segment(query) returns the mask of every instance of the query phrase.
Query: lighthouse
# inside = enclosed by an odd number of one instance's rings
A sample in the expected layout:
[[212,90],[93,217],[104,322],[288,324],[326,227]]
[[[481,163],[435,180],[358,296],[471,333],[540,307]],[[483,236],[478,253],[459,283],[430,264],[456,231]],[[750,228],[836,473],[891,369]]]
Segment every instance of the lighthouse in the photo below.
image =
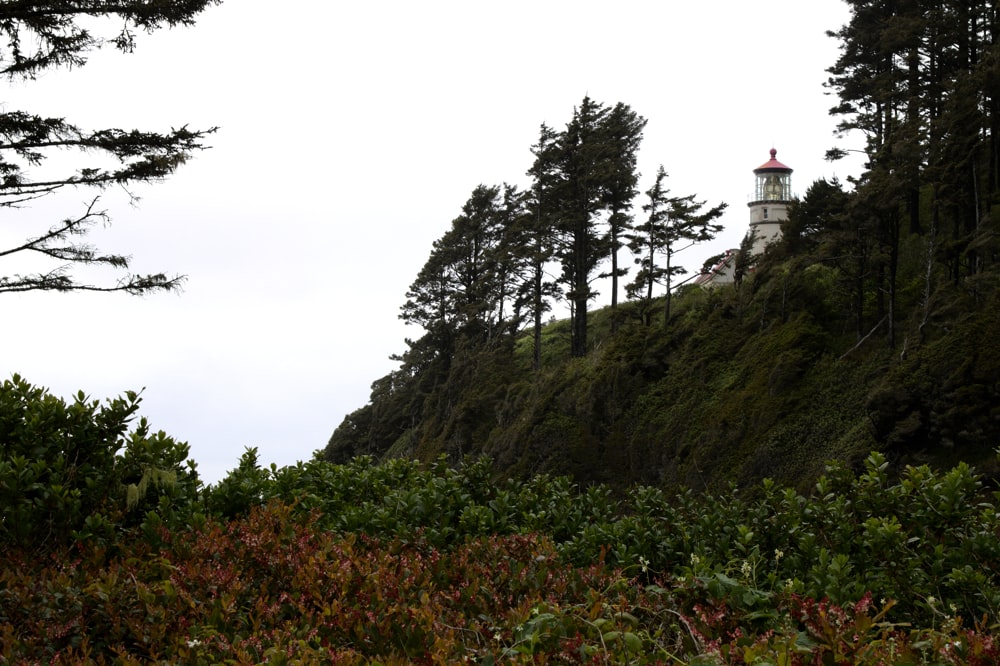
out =
[[752,240],[751,253],[755,256],[762,255],[768,245],[777,241],[781,236],[781,224],[787,220],[788,206],[791,202],[791,174],[793,170],[776,159],[777,151],[772,147],[769,160],[754,170],[755,178],[755,191],[752,199],[748,204],[750,211],[750,223],[749,234]]
[[[750,225],[746,236],[750,243],[750,257],[744,264],[752,267],[758,257],[763,254],[769,245],[778,241],[781,237],[781,226],[788,218],[788,206],[792,202],[791,183],[792,169],[778,161],[776,157],[777,151],[772,147],[769,160],[754,170],[755,178],[755,188],[752,200],[748,202],[750,213]],[[703,287],[712,287],[724,284],[731,284],[736,281],[737,258],[741,252],[736,249],[730,249],[718,258],[717,262],[696,278],[695,283]]]

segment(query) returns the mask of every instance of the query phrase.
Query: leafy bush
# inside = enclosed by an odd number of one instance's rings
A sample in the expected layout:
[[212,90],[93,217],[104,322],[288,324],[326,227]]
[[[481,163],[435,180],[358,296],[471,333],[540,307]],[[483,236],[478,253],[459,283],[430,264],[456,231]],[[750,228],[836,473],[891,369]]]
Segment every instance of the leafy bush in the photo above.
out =
[[790,592],[839,604],[856,602],[866,592],[894,601],[894,614],[915,622],[931,622],[943,608],[954,606],[963,617],[997,616],[1000,605],[1000,549],[994,536],[1000,529],[996,508],[973,470],[963,463],[942,474],[925,466],[905,468],[898,481],[891,481],[888,460],[873,452],[858,475],[842,464],[831,463],[808,495],[767,481],[758,489],[701,495],[686,490],[671,497],[657,488],[638,486],[622,497],[603,486],[579,487],[566,477],[537,476],[527,480],[495,481],[488,461],[480,459],[454,469],[441,460],[425,469],[414,461],[395,460],[381,465],[366,457],[342,466],[317,460],[267,472],[246,464],[206,494],[211,507],[214,494],[250,478],[255,507],[273,499],[293,506],[303,515],[314,511],[317,527],[343,534],[363,534],[380,539],[398,539],[448,550],[477,537],[538,533],[551,540],[563,560],[578,567],[598,562],[614,567],[646,566],[671,577],[712,579],[718,576],[747,580],[753,589],[769,594]]
[[128,432],[142,399],[134,391],[104,402],[88,399],[81,391],[68,403],[16,375],[0,384],[0,498],[4,518],[0,524],[0,545],[45,551],[67,544],[77,536],[111,540],[119,528],[139,525],[153,512],[149,520],[181,520],[189,517],[196,507],[199,484],[194,463],[187,460],[188,447],[159,432],[152,434],[144,417]]

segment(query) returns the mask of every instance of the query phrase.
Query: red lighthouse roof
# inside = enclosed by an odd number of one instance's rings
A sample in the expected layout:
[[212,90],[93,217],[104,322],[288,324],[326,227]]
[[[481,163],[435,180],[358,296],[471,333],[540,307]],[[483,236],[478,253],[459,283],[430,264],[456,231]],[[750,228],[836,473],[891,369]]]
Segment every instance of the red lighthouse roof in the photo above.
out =
[[791,173],[793,170],[789,167],[783,164],[776,159],[776,149],[772,148],[770,151],[770,160],[762,165],[753,170],[755,173],[762,172],[783,171],[781,172]]

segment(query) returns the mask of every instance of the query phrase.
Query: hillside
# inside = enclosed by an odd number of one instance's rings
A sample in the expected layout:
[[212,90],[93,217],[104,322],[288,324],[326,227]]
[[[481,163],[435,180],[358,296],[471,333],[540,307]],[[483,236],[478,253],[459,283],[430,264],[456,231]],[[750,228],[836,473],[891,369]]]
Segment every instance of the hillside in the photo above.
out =
[[939,265],[926,274],[926,237],[916,234],[903,239],[894,345],[890,345],[875,294],[867,296],[874,310],[859,337],[850,309],[843,271],[818,258],[823,234],[809,242],[813,249],[794,254],[793,238],[774,249],[739,287],[687,288],[673,298],[674,313],[668,325],[643,323],[641,308],[662,306],[629,302],[617,308],[618,331],[610,334],[611,309],[593,312],[594,341],[584,358],[570,358],[568,321],[550,322],[544,329],[542,370],[532,371],[530,336],[523,334],[514,344],[459,347],[453,355],[420,362],[413,346],[399,370],[375,382],[370,402],[343,420],[321,456],[335,462],[363,453],[381,458],[414,457],[428,462],[443,453],[451,459],[483,455],[493,459],[501,475],[567,474],[584,483],[678,485],[714,490],[732,483],[747,487],[766,477],[798,487],[808,486],[830,458],[858,463],[872,450],[881,450],[895,463],[938,463],[944,466],[966,459],[991,475],[996,470],[994,448],[1000,440],[1000,351],[992,338],[1000,323],[1000,303],[996,267],[956,281]]

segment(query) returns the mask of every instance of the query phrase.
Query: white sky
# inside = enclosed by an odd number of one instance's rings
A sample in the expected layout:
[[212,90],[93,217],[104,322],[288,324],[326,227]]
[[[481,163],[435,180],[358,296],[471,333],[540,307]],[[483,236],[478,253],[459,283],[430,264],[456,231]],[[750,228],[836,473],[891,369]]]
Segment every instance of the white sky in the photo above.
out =
[[[371,382],[397,366],[387,356],[405,350],[403,339],[420,335],[397,320],[407,288],[476,185],[508,182],[525,186],[540,123],[562,129],[585,94],[609,106],[622,101],[649,120],[640,152],[641,190],[648,190],[660,162],[666,167],[671,193],[729,204],[720,238],[679,257],[695,269],[706,257],[738,245],[747,227],[754,168],[767,161],[771,146],[793,171],[793,190],[801,195],[816,178],[857,174],[857,165],[824,163],[822,154],[836,143],[828,110],[836,101],[821,87],[838,48],[824,33],[847,22],[847,6],[838,0],[710,0],[699,2],[516,0],[505,2],[329,2],[230,0],[207,11],[194,28],[142,35],[134,55],[100,52],[82,69],[47,74],[37,82],[9,86],[4,107],[63,117],[84,127],[165,130],[172,126],[221,127],[206,150],[163,183],[134,190],[143,199],[135,209],[113,189],[101,197],[114,222],[91,237],[98,248],[132,254],[134,272],[185,273],[189,279],[181,295],[4,294],[0,320],[0,378],[16,373],[65,397],[79,390],[101,399],[145,387],[142,411],[154,427],[190,444],[204,481],[216,482],[235,466],[245,447],[257,446],[264,464],[290,465],[322,448],[344,415],[366,404]],[[80,190],[22,211],[5,211],[0,241],[5,247],[79,211],[94,193]]]

